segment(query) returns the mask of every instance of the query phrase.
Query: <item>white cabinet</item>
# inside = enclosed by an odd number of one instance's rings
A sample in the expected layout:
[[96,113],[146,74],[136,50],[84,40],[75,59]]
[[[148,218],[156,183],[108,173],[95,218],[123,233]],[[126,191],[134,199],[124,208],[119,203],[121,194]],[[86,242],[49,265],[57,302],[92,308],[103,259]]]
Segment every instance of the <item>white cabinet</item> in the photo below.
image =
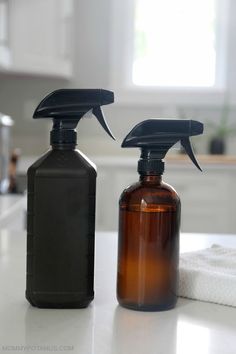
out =
[[71,77],[72,67],[71,47],[72,33],[71,28],[72,24],[73,0],[4,0],[0,0],[0,4],[2,4],[2,10],[0,10],[0,16],[2,16],[4,29],[1,29],[5,50],[8,54],[8,58],[5,53],[5,60],[0,59],[0,65],[1,71],[12,73],[17,73],[35,75],[40,75],[67,78]]
[[0,69],[7,69],[10,65],[10,58],[9,39],[9,6],[8,0],[0,0]]
[[203,166],[203,173],[200,173],[192,168],[188,168],[183,171],[179,168],[179,169],[172,167],[169,168],[165,178],[166,182],[174,186],[181,198],[182,217],[181,228],[183,232],[216,233],[236,233],[236,220],[233,222],[234,209],[231,203],[232,198],[236,199],[236,193],[233,186],[234,185],[233,180],[236,176],[236,169],[223,170],[222,168]]
[[[180,196],[181,200],[182,215],[181,222],[181,231],[186,232],[213,233],[236,233],[236,220],[235,215],[236,193],[235,185],[236,175],[236,165],[214,165],[202,164],[203,173],[201,173],[193,167],[191,163],[175,164],[170,162],[166,164],[166,171],[163,177],[164,181],[174,187]],[[97,230],[117,230],[118,226],[118,202],[121,192],[129,185],[137,181],[139,177],[136,171],[137,163],[134,159],[98,159],[94,158],[93,161],[97,164],[98,168],[97,203],[96,218],[97,226]]]

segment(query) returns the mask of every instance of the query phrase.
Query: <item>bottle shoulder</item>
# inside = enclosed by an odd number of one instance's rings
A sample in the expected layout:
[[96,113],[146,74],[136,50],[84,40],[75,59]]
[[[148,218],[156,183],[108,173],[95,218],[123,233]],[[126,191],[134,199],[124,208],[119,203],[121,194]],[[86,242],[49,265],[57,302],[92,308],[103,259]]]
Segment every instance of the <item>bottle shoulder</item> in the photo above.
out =
[[139,182],[133,184],[126,188],[121,195],[120,200],[120,205],[132,205],[130,204],[138,205],[142,205],[165,204],[180,205],[180,199],[177,193],[173,187],[166,183],[162,182],[158,184],[150,183],[143,183],[139,181]]
[[170,185],[164,182],[158,183],[160,184],[150,183],[143,183],[140,181],[137,182],[130,185],[124,190],[122,194],[125,195],[129,194],[138,195],[144,193],[156,193],[160,192],[168,194],[172,194],[172,195],[177,197],[178,199],[178,194],[174,188]]
[[54,175],[58,174],[59,175],[70,175],[77,174],[81,176],[84,175],[92,175],[96,178],[96,166],[83,154],[78,150],[57,150],[51,149],[42,156],[33,164],[29,167],[28,171],[28,175],[46,175],[50,174]]
[[47,151],[34,162],[28,169],[27,173],[29,174],[33,174],[44,162],[48,157],[50,155],[51,151],[52,150],[49,150]]

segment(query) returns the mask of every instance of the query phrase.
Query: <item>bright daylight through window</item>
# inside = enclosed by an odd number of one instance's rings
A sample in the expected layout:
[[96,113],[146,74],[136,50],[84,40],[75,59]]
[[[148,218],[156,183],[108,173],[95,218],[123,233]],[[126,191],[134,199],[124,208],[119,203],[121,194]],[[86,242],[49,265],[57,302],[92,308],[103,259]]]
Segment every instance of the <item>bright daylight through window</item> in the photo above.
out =
[[216,0],[135,0],[135,25],[133,67],[132,81],[134,85],[151,86],[162,86],[166,87],[170,86],[181,87],[213,87],[215,84],[216,60]]

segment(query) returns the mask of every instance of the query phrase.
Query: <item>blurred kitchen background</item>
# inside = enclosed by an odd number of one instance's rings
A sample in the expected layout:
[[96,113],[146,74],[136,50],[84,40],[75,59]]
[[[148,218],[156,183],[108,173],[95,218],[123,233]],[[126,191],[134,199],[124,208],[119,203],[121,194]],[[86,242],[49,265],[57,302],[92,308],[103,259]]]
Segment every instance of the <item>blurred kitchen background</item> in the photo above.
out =
[[[48,93],[59,88],[103,88],[115,91],[115,104],[103,108],[107,121],[117,141],[112,141],[94,118],[82,120],[78,126],[78,147],[96,163],[98,168],[97,205],[97,230],[117,230],[119,196],[124,188],[138,179],[136,168],[139,152],[135,149],[120,149],[121,141],[132,127],[141,120],[157,117],[184,118],[198,119],[206,124],[204,136],[191,139],[204,173],[199,172],[181,151],[175,148],[167,159],[165,180],[176,188],[182,198],[182,231],[189,232],[236,233],[235,203],[236,199],[236,47],[236,0],[230,0],[76,0],[0,0],[0,109],[1,180],[5,179],[7,148],[7,134],[10,133],[10,181],[13,185],[12,191],[21,194],[1,194],[0,199],[0,228],[24,228],[26,202],[24,192],[26,188],[26,173],[28,166],[49,148],[49,134],[52,123],[48,120],[32,120],[32,114],[39,101]],[[13,126],[6,116],[10,116],[13,121]]]

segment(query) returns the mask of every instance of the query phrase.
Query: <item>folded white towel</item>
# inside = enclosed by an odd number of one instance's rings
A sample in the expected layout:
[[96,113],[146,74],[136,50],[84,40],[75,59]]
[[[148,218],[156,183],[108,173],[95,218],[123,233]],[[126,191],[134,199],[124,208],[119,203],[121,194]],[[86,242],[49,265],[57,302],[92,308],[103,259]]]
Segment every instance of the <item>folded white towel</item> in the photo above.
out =
[[214,245],[210,248],[194,252],[184,253],[180,255],[180,269],[179,296],[209,302],[232,306],[236,306],[236,249],[223,247],[218,245]]

